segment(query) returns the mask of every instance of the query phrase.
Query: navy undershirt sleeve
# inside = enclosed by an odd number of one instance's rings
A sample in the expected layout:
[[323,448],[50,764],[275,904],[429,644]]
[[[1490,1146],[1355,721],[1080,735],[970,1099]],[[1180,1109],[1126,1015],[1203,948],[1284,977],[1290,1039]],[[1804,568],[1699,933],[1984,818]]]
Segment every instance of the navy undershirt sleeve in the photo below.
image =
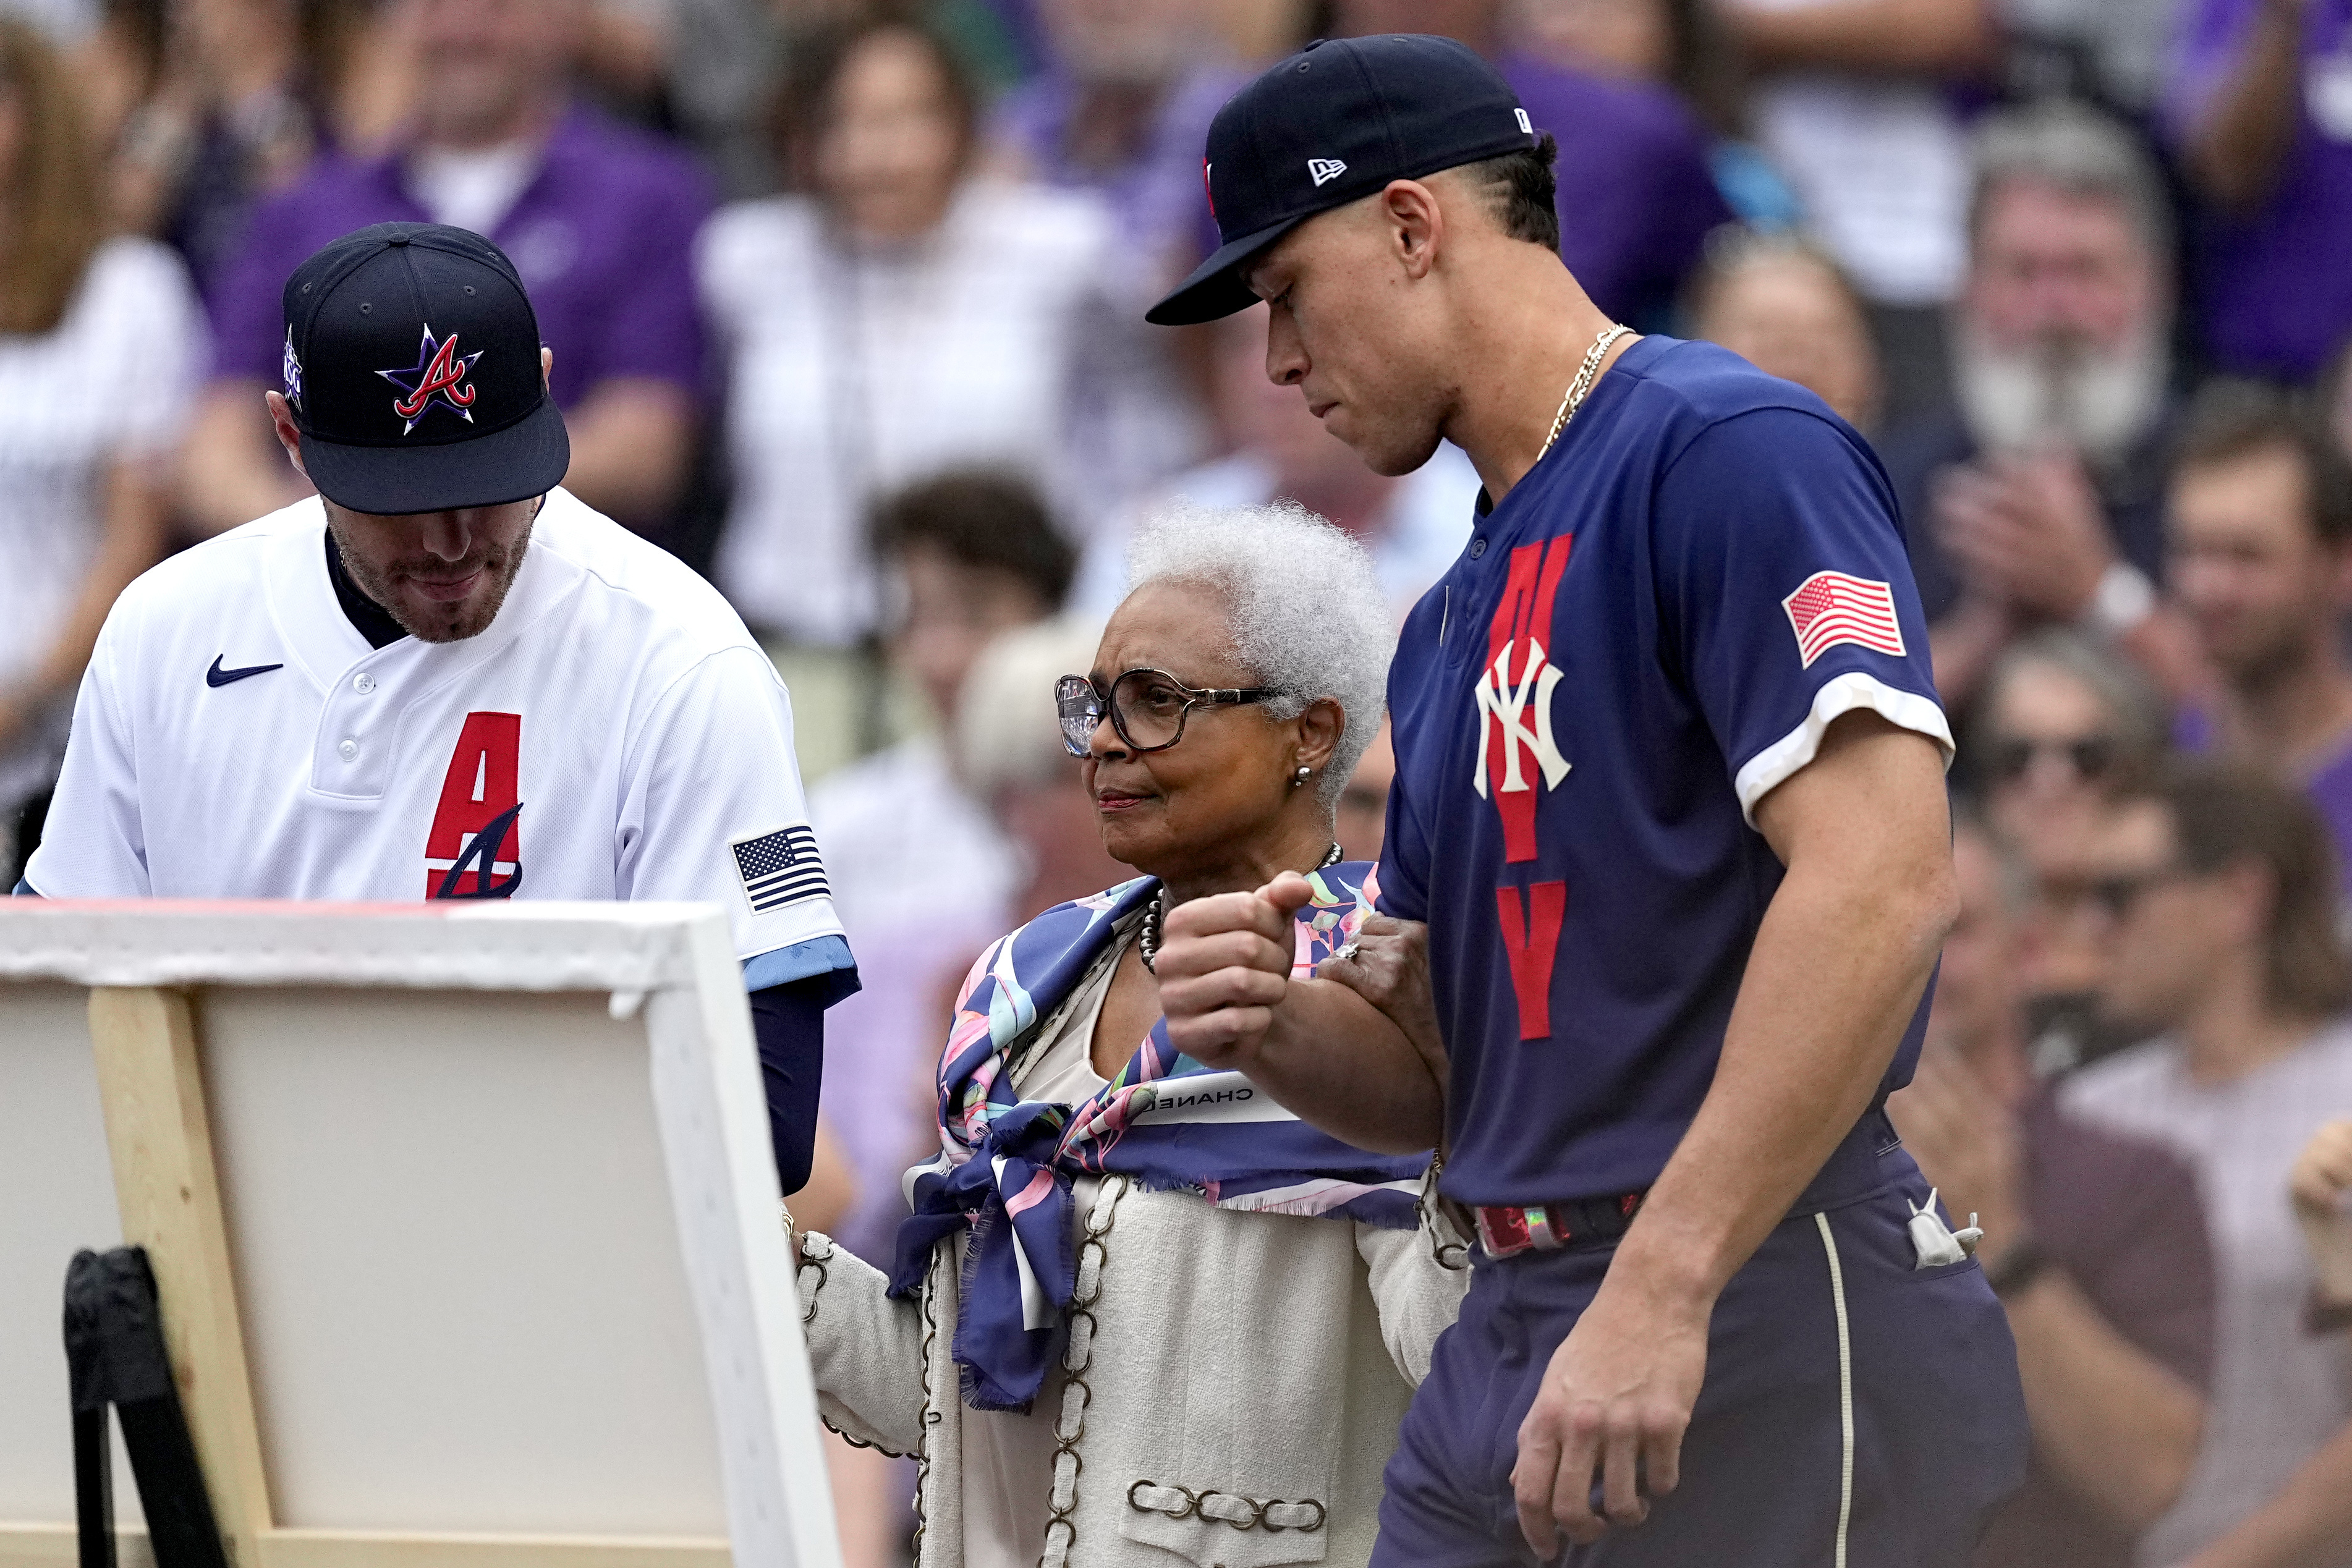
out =
[[772,1147],[782,1193],[790,1195],[807,1184],[813,1164],[824,1056],[824,1013],[834,988],[834,975],[824,973],[749,993],[749,1001],[764,1086]]

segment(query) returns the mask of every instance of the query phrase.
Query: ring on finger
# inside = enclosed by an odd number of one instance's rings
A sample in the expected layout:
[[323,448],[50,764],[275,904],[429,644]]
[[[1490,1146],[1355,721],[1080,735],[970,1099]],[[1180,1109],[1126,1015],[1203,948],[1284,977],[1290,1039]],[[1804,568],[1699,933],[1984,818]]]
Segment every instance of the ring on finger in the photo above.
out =
[[1333,956],[1338,960],[1350,963],[1357,961],[1359,954],[1359,943],[1349,942],[1339,949]]

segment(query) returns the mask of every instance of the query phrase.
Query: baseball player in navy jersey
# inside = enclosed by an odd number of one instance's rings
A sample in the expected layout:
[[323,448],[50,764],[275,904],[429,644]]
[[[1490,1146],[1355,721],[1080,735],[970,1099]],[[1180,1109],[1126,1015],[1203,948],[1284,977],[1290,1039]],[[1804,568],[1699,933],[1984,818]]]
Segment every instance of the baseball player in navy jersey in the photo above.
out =
[[1865,443],[1814,396],[1706,345],[1634,336],[1599,313],[1558,259],[1551,145],[1486,64],[1444,39],[1391,36],[1324,44],[1278,64],[1222,110],[1210,131],[1206,175],[1225,245],[1151,315],[1185,323],[1271,302],[1267,367],[1379,473],[1408,473],[1447,437],[1467,452],[1486,485],[1464,554],[1407,620],[1390,683],[1397,766],[1381,873],[1390,981],[1334,959],[1317,979],[1287,979],[1297,880],[1185,904],[1169,915],[1158,978],[1172,1039],[1200,1061],[1240,1069],[1298,1113],[1363,1147],[1445,1149],[1441,1194],[1476,1226],[1475,1273],[1459,1322],[1439,1343],[1389,1468],[1376,1563],[1419,1568],[1545,1563],[1920,1567],[1967,1562],[1984,1512],[2022,1479],[2027,1432],[2002,1311],[1880,1109],[1915,1061],[1935,955],[1955,910],[1943,771],[1952,747],[1887,480]]
[[783,1190],[805,1182],[813,1149],[825,1007],[858,986],[802,799],[786,692],[731,608],[695,573],[560,489],[570,455],[531,306],[509,259],[486,239],[450,226],[386,223],[342,237],[308,259],[285,286],[284,390],[266,394],[280,442],[320,494],[177,555],[132,583],[109,614],[79,692],[62,779],[20,892],[78,899],[152,896],[361,900],[520,898],[712,901],[728,909],[751,999]]

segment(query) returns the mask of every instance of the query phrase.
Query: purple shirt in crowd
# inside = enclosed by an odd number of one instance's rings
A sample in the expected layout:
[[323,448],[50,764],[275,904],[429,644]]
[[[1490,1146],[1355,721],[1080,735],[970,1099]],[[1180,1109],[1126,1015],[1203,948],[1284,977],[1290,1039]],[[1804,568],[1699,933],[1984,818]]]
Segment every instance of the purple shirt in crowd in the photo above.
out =
[[1170,91],[1147,135],[1146,145],[1122,167],[1108,171],[1087,168],[1071,160],[1066,150],[1070,122],[1081,107],[1082,87],[1066,75],[1051,69],[1008,93],[996,110],[993,137],[1024,162],[1028,176],[1044,184],[1095,191],[1111,206],[1123,238],[1139,251],[1156,258],[1174,253],[1179,277],[1220,243],[1202,177],[1203,150],[1214,114],[1248,78],[1225,68],[1203,67],[1193,71]]
[[[2305,793],[2324,821],[2335,844],[2340,882],[2347,903],[2352,903],[2352,744],[2347,744],[2313,770],[2305,782]],[[2212,716],[2198,707],[2185,706],[2175,712],[2172,738],[2176,747],[2186,753],[2203,754],[2218,748],[2219,737]]]
[[[619,377],[656,378],[700,393],[701,340],[692,261],[693,240],[711,204],[708,180],[691,158],[651,136],[622,127],[589,109],[574,107],[556,124],[539,170],[489,235],[512,259],[529,292],[544,343],[555,351],[550,386],[559,404],[570,407],[602,382]],[[433,221],[406,187],[400,153],[364,162],[333,154],[321,158],[295,185],[257,208],[241,253],[224,269],[209,302],[215,343],[215,377],[278,382],[285,335],[281,293],[289,274],[312,253],[346,233],[383,221]]]
[[[2341,259],[2352,249],[2352,0],[2310,0],[2305,22],[2297,127],[2272,194],[2256,212],[2239,217],[2209,207],[2197,215],[2191,281],[2210,354],[2222,371],[2305,380],[2318,373],[2352,329],[2352,270]],[[2264,0],[2187,0],[2181,18],[2182,47],[2165,107],[2175,141],[2184,141],[2239,68]]]
[[[2210,1388],[2215,1360],[2216,1281],[2213,1251],[2193,1166],[2158,1143],[2070,1116],[2045,1088],[2021,1116],[2026,1229],[2114,1332],[2202,1395]],[[2133,1568],[2135,1537],[2078,1495],[2038,1441],[2025,1485],[1990,1516],[1973,1559],[1977,1568]]]
[[1662,328],[1682,282],[1698,260],[1706,234],[1733,218],[1709,171],[1707,133],[1691,111],[1670,91],[1650,84],[1609,79],[1520,55],[1505,58],[1498,67],[1538,130],[1551,132],[1560,146],[1556,171],[1563,260],[1595,303],[1616,319],[1650,331]]

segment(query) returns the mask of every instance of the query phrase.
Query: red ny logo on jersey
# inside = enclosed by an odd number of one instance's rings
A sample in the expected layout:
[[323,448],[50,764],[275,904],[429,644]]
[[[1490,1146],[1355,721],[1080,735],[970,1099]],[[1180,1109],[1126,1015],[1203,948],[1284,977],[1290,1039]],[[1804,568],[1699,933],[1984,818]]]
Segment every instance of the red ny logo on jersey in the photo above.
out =
[[511,897],[520,883],[519,771],[520,715],[501,712],[468,712],[446,771],[425,847],[427,899]]
[[[1555,742],[1550,707],[1562,674],[1548,657],[1557,590],[1570,556],[1573,537],[1565,535],[1513,549],[1505,592],[1490,622],[1486,659],[1473,693],[1478,714],[1479,745],[1473,788],[1495,806],[1503,831],[1507,864],[1537,860],[1538,795],[1557,788],[1571,768]],[[1517,1003],[1521,1040],[1549,1036],[1549,992],[1567,897],[1564,881],[1548,881],[1523,887],[1507,883],[1496,888],[1498,921]]]

